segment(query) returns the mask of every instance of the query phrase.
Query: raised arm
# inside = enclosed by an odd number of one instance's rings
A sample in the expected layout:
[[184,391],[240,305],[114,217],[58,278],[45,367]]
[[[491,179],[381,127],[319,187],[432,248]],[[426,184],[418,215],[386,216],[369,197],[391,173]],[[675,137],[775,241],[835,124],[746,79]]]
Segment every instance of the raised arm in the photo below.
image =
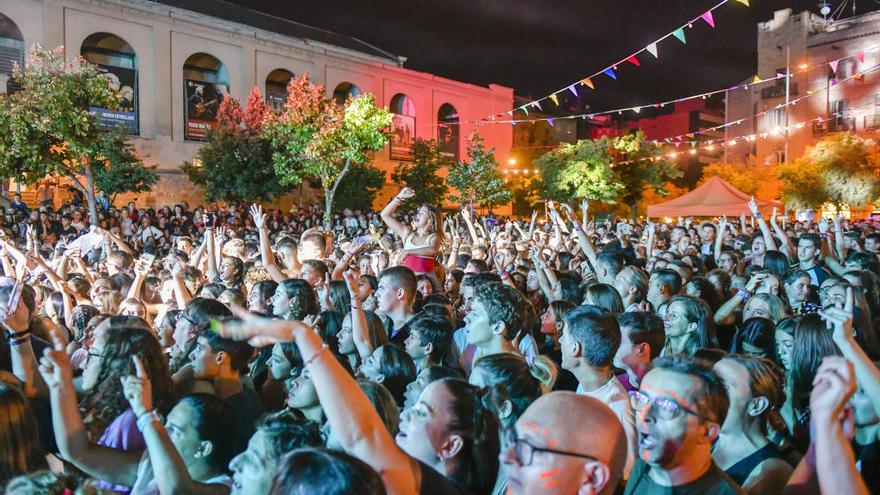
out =
[[[361,360],[363,360],[370,356],[374,350],[369,337],[369,328],[365,313],[361,306],[361,302],[357,300],[357,291],[358,279],[357,274],[351,271],[346,271],[343,275],[350,294],[351,302],[351,309],[350,307],[353,341]],[[339,308],[340,311],[344,311],[344,308]]]
[[461,215],[465,222],[473,244],[471,245],[475,246],[479,244],[479,240],[475,229],[472,220],[470,211],[466,207],[462,207],[461,211]]
[[295,342],[305,360],[305,367],[309,372],[330,426],[345,451],[365,462],[377,472],[382,479],[388,493],[394,495],[408,495],[417,493],[415,466],[412,459],[399,449],[373,406],[356,382],[332,356],[327,346],[312,329],[298,321],[269,320],[237,311],[244,320],[240,323],[230,322],[212,326],[222,335],[240,340],[248,340],[253,346],[263,346],[279,342]]
[[72,368],[65,349],[65,344],[59,330],[52,329],[52,348],[46,350],[45,355],[41,358],[39,370],[49,389],[53,427],[57,446],[62,457],[90,476],[110,483],[127,486],[133,486],[137,476],[137,469],[141,455],[139,451],[123,451],[100,446],[90,442],[77,405],[77,399],[72,380]]
[[713,255],[716,266],[720,266],[720,257],[722,253],[724,236],[726,235],[726,231],[728,226],[728,222],[726,216],[723,216],[718,225],[717,234],[715,238],[714,249]]
[[[587,257],[590,263],[594,268],[597,267],[597,252],[592,242],[587,234],[583,231],[583,227],[574,216],[569,213],[578,241],[578,245]],[[651,256],[649,252],[647,256]]]
[[266,269],[273,281],[280,283],[288,277],[286,276],[277,263],[269,241],[269,233],[268,226],[266,222],[266,215],[262,210],[260,205],[255,204],[251,206],[250,213],[253,219],[255,227],[259,233],[260,243],[260,254],[263,265]]
[[778,225],[775,207],[773,214],[771,217],[770,224],[774,231],[779,242],[779,250],[785,254],[790,260],[796,259],[796,250],[783,229]]
[[218,274],[217,263],[215,252],[216,247],[215,242],[215,234],[213,226],[206,226],[205,233],[206,252],[207,260],[207,267],[205,273],[210,283]]
[[125,396],[138,419],[138,425],[142,430],[159,493],[165,494],[186,495],[190,494],[223,495],[230,493],[227,486],[219,484],[206,484],[193,480],[183,459],[172,442],[165,427],[153,414],[151,381],[140,359],[136,356],[132,356],[137,375],[123,378],[122,384]]
[[407,199],[412,198],[416,192],[406,186],[392,199],[380,213],[380,216],[385,224],[397,235],[404,241],[411,231],[410,227],[399,221],[394,216],[395,211],[400,204]]
[[771,233],[766,221],[763,218],[759,210],[753,195],[747,204],[751,212],[753,218],[757,219],[761,232],[768,250],[777,250],[777,245]]

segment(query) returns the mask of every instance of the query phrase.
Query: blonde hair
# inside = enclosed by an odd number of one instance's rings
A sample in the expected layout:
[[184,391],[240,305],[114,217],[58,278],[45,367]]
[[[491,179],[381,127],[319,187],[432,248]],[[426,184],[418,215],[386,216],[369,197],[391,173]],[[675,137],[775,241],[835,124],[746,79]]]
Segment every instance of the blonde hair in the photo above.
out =
[[119,307],[122,301],[122,297],[119,291],[113,290],[107,290],[96,295],[93,302],[95,307],[98,309],[101,314],[116,315],[119,311]]

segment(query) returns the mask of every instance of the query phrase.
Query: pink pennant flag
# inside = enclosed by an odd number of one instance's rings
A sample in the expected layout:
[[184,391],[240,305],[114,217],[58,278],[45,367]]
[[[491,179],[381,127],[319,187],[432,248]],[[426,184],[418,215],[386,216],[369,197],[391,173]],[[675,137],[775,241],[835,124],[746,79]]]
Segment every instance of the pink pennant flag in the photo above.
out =
[[860,63],[864,63],[864,52],[859,52],[857,55],[857,57]]
[[715,28],[715,22],[713,16],[712,11],[710,10],[701,15],[701,18],[713,28]]
[[829,62],[829,66],[831,67],[832,72],[836,73],[839,61],[837,60]]

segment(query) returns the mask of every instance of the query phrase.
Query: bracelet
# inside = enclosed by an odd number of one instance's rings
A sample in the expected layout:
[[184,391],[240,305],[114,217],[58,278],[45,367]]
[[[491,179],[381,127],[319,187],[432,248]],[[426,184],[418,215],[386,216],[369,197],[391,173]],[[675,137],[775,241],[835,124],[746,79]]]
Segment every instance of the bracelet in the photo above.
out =
[[311,365],[314,361],[329,349],[329,346],[325,343],[323,343],[320,349],[312,356],[307,360],[306,359],[305,366],[307,367]]
[[155,409],[144,413],[137,417],[136,423],[137,429],[141,432],[150,424],[154,421],[161,423],[161,418]]
[[361,304],[357,303],[353,301],[351,304],[351,309],[361,310],[362,308]]
[[574,225],[574,230],[577,232],[582,232],[582,228],[578,225]]
[[748,301],[752,294],[748,291],[744,289],[740,289],[737,293],[737,294],[743,301],[744,302]]

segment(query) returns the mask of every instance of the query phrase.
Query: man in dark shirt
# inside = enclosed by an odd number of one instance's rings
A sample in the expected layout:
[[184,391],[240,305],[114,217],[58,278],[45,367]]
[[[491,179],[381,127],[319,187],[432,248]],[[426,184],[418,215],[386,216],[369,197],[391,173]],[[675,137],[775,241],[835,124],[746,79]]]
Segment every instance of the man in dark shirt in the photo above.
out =
[[263,412],[260,398],[253,389],[242,381],[241,372],[246,366],[253,352],[252,347],[245,342],[239,342],[221,337],[210,329],[205,329],[200,334],[195,348],[189,356],[191,361],[195,379],[209,382],[213,385],[214,393],[231,407],[234,413],[235,423],[234,439],[239,447],[244,448],[255,429],[255,423]]
[[409,268],[402,266],[394,266],[383,271],[379,274],[378,287],[375,293],[379,312],[387,316],[390,323],[385,325],[388,331],[389,343],[396,345],[405,350],[405,342],[410,333],[408,324],[414,315],[412,307],[415,299],[417,281],[414,272]]
[[637,416],[636,421],[639,434],[639,458],[632,470],[626,488],[625,495],[698,494],[738,495],[746,493],[715,465],[712,459],[712,445],[718,436],[728,410],[729,401],[723,382],[714,371],[689,356],[668,356],[654,361],[652,370],[645,375],[639,391],[631,392],[632,404]]

